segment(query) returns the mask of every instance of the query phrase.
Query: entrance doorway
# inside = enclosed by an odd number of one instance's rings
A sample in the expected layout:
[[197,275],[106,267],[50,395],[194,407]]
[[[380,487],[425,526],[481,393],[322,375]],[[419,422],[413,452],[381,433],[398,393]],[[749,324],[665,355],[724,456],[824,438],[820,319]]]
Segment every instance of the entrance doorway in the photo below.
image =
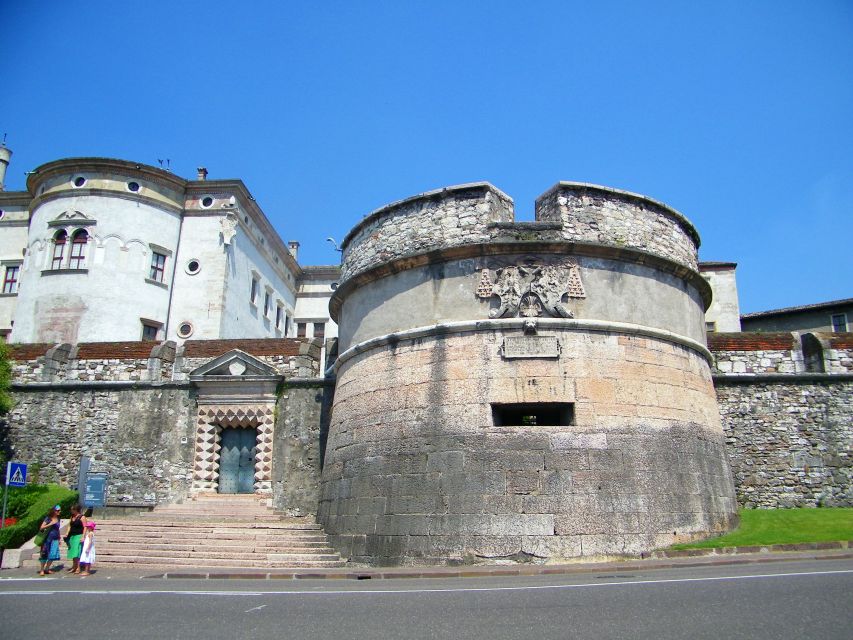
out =
[[223,428],[221,432],[219,470],[219,493],[231,494],[240,493],[254,493],[255,455],[257,436],[257,429],[251,428]]

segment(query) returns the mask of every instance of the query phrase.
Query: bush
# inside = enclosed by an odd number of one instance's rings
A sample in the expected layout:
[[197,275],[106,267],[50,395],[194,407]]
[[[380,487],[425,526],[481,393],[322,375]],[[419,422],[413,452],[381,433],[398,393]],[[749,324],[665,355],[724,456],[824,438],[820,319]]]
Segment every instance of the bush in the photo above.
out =
[[24,517],[32,505],[40,499],[49,489],[47,485],[29,484],[27,486],[18,488],[12,488],[9,492],[7,508],[7,517],[13,517],[20,519]]
[[[43,519],[52,506],[59,504],[61,508],[61,516],[67,518],[70,514],[70,507],[77,502],[78,493],[58,485],[46,485],[43,492],[33,492],[38,494],[37,499],[32,502],[24,515],[20,516],[18,523],[13,526],[0,530],[0,549],[13,548],[18,548],[36,534]],[[14,492],[10,494],[10,502]]]

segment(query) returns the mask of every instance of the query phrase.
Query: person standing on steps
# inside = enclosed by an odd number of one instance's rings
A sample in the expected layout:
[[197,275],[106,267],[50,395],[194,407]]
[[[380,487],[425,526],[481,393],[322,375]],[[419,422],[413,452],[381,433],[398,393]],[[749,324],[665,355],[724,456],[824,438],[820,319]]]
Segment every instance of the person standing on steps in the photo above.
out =
[[60,535],[60,506],[56,504],[48,513],[40,526],[40,530],[49,530],[41,546],[40,553],[40,568],[39,575],[43,576],[53,573],[50,569],[50,565],[55,561],[60,559],[59,543]]
[[87,521],[84,526],[84,532],[82,540],[82,546],[79,564],[81,577],[89,576],[96,557],[95,552],[95,536],[94,532],[96,528],[96,523],[92,521]]
[[80,506],[75,504],[71,508],[71,516],[68,533],[66,539],[68,546],[67,555],[67,559],[72,561],[72,565],[67,571],[76,574],[80,573],[80,558],[82,550],[82,540],[86,518],[81,512]]

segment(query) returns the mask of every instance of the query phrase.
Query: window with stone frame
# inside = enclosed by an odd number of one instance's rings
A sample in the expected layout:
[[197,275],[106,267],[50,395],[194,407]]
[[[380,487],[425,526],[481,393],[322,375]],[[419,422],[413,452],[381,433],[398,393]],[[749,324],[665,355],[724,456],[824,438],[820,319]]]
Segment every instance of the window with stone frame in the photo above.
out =
[[6,294],[16,294],[18,291],[18,282],[20,267],[20,265],[6,265],[2,292]]
[[843,313],[839,314],[835,314],[831,315],[831,324],[833,332],[847,332],[848,330],[847,315]]
[[69,259],[69,269],[81,269],[85,267],[86,250],[86,246],[88,242],[89,236],[86,230],[80,229],[74,233],[72,237],[71,248]]
[[257,304],[257,299],[259,286],[259,282],[258,278],[253,276],[251,282],[250,298],[250,302],[255,305]]
[[306,333],[307,323],[303,322],[297,322],[297,328],[296,337],[306,337]]
[[167,256],[153,250],[149,274],[149,279],[162,283],[164,282],[166,260]]
[[268,318],[271,310],[271,292],[268,290],[266,290],[264,296],[264,301],[263,314],[265,318]]
[[313,325],[313,338],[324,338],[325,332],[325,322],[315,322]]
[[275,328],[279,331],[282,327],[283,309],[281,305],[276,305]]
[[159,332],[161,325],[154,323],[150,322],[142,321],[142,341],[157,341]]
[[67,242],[67,232],[63,230],[58,230],[53,238],[53,249],[51,265],[51,269],[60,269],[63,267],[64,257],[64,253]]

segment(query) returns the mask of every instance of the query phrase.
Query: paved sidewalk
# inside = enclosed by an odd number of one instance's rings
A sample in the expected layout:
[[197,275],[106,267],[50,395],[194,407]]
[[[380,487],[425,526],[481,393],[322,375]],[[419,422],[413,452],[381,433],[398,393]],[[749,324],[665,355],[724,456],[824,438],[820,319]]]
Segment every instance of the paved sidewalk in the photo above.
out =
[[[680,551],[660,551],[648,558],[633,558],[599,562],[582,561],[563,564],[498,564],[443,567],[402,567],[386,568],[351,566],[339,569],[314,570],[296,569],[244,570],[221,568],[200,568],[193,569],[145,566],[141,567],[104,565],[86,578],[67,573],[59,562],[59,572],[41,580],[165,579],[249,579],[256,580],[279,579],[383,580],[390,579],[459,578],[505,576],[525,576],[634,571],[680,567],[713,566],[779,562],[794,560],[820,560],[853,559],[853,541],[840,542]],[[0,583],[5,579],[37,578],[37,569],[30,567],[0,570]]]

